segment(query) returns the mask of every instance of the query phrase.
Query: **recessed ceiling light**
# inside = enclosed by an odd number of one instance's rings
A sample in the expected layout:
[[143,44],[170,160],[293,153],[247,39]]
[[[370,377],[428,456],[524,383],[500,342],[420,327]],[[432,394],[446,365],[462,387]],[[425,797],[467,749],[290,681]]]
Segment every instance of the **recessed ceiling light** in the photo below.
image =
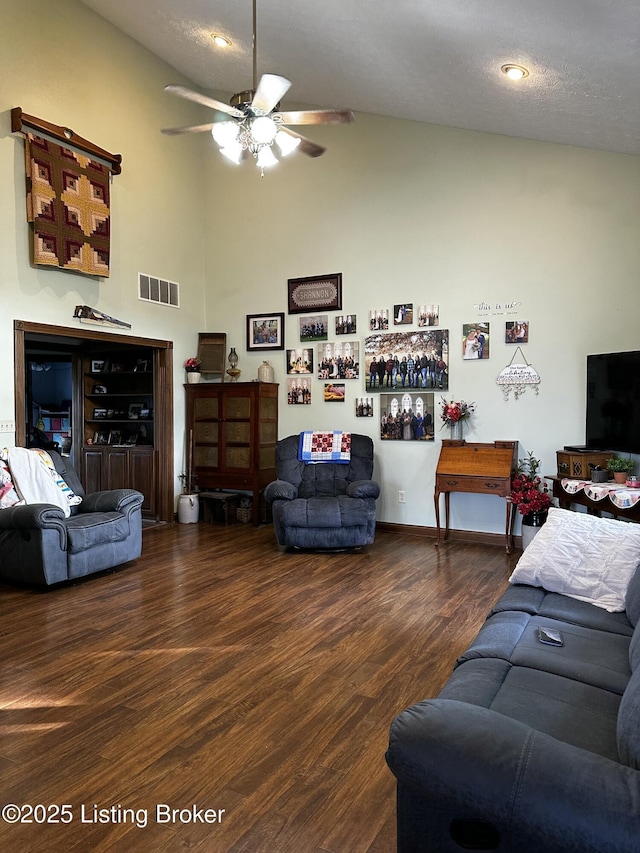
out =
[[211,37],[215,45],[219,47],[224,48],[231,46],[231,41],[226,37],[220,34],[216,33],[212,33]]
[[529,76],[529,71],[525,67],[515,64],[506,64],[501,67],[501,71],[510,79],[516,81],[523,79]]

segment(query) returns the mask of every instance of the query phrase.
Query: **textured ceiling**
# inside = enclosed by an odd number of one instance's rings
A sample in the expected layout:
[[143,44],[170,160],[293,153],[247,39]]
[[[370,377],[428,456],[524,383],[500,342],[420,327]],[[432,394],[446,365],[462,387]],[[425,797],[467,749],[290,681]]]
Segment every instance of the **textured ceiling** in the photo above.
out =
[[[332,107],[525,138],[640,155],[640,0],[457,0],[258,0],[258,71],[281,74],[294,82],[282,107]],[[82,0],[89,7],[193,81],[200,90],[223,97],[252,87],[252,3],[246,0]],[[530,69],[530,76],[517,85],[500,73],[501,64],[516,61]],[[234,45],[224,51],[215,48],[209,35],[219,31],[230,37]]]

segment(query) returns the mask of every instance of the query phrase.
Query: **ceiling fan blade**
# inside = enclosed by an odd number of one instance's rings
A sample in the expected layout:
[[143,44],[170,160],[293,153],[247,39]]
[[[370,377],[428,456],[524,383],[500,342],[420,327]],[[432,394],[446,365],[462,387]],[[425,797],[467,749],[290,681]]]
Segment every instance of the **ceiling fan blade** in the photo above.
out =
[[332,124],[352,123],[355,119],[355,114],[350,110],[320,109],[318,110],[292,111],[277,113],[280,119],[284,124],[301,125]]
[[160,129],[162,134],[169,135],[176,135],[186,133],[195,133],[207,131],[211,131],[214,123],[209,123],[196,126],[190,126]]
[[314,158],[322,155],[327,150],[322,146],[318,145],[307,138],[286,127],[281,127],[280,130],[290,136],[300,140],[298,147],[298,150],[307,155]]
[[279,75],[268,74],[264,74],[261,78],[251,104],[252,111],[267,114],[271,112],[291,86],[291,81]]
[[207,96],[177,84],[170,84],[164,87],[167,92],[222,112],[237,118],[243,118],[245,114],[238,109],[211,98]]

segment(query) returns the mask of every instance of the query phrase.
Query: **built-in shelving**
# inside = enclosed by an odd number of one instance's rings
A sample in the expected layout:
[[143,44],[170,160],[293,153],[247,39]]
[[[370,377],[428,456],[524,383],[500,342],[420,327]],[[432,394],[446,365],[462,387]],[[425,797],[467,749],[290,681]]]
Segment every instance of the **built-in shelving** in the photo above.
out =
[[152,350],[133,347],[126,349],[95,350],[85,354],[83,360],[83,421],[84,437],[82,457],[83,478],[87,492],[121,488],[134,488],[146,495],[142,513],[148,516],[155,514],[155,446],[154,366]]

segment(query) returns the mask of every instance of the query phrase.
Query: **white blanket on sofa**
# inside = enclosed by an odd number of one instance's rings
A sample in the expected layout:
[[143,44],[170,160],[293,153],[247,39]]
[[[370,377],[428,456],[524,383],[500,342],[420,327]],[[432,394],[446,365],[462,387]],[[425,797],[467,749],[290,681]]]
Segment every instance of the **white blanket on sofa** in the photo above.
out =
[[64,511],[65,517],[69,517],[71,513],[71,506],[81,503],[82,498],[74,493],[56,471],[50,456],[44,451],[37,449],[18,448],[9,449],[8,464],[15,487],[19,495],[27,504],[44,503],[55,505]]

